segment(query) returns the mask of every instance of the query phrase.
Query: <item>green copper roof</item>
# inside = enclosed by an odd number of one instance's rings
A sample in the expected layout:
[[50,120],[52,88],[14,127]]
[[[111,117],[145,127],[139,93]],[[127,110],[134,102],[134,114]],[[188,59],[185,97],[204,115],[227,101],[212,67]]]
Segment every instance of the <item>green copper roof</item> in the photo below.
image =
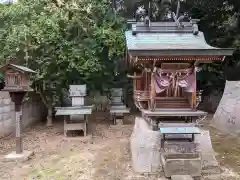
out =
[[192,33],[168,33],[170,32],[162,33],[154,33],[150,32],[138,33],[134,36],[131,29],[125,32],[125,35],[127,48],[130,54],[135,55],[169,55],[169,53],[172,55],[224,55],[222,56],[232,55],[234,49],[222,49],[210,46],[206,43],[203,32],[199,32],[197,36]]
[[131,31],[126,31],[125,36],[126,34],[127,46],[129,50],[146,50],[171,49],[216,49],[206,43],[203,33],[201,32],[200,31],[198,35],[194,35],[191,33],[182,33],[184,34],[176,33],[139,33],[133,36]]

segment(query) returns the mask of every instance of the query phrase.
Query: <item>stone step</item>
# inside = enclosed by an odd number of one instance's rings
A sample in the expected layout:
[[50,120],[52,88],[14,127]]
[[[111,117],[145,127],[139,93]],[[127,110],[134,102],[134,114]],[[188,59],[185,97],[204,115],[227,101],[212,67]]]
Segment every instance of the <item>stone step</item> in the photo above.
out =
[[171,178],[171,180],[195,180],[189,175],[172,175]]
[[197,155],[191,154],[187,154],[169,155],[163,155],[162,153],[161,157],[161,161],[163,166],[164,173],[166,177],[171,177],[174,175],[190,175],[194,177],[197,177],[201,176],[201,158]]
[[204,176],[213,175],[217,175],[221,174],[221,171],[219,167],[214,166],[210,167],[211,166],[202,168],[202,175]]

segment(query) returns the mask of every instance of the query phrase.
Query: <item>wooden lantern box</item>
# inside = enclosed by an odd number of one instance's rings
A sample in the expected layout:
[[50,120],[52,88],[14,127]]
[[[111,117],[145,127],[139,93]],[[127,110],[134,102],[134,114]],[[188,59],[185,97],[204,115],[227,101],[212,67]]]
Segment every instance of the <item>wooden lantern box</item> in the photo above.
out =
[[17,91],[29,91],[33,90],[30,88],[30,78],[29,74],[32,73],[36,73],[36,72],[30,69],[23,66],[16,65],[12,64],[8,64],[6,65],[1,67],[0,70],[1,71],[3,72],[4,76],[5,86],[3,90],[4,91],[14,92]]

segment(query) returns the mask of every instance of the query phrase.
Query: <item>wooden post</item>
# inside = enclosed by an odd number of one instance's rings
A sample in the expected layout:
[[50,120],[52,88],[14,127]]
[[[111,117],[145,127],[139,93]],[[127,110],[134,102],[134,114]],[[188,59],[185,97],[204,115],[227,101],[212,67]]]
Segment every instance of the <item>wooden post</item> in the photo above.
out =
[[[133,78],[133,91],[138,90],[136,89],[137,87],[137,83],[135,78]],[[136,72],[134,72],[134,77],[136,77]]]
[[194,75],[194,90],[192,94],[192,109],[195,110],[196,110],[196,68],[194,65],[194,71],[193,69],[194,73],[193,71]]
[[151,87],[150,92],[151,90],[150,97],[150,109],[153,111],[155,108],[155,101],[156,95],[155,84],[154,80],[155,82],[155,76],[154,78],[155,74],[155,67],[151,75],[151,84],[150,89]]
[[16,121],[16,154],[21,154],[23,151],[22,139],[21,135],[22,125],[22,104],[24,97],[26,93],[27,92],[10,92],[10,96],[13,103],[14,101],[15,105]]
[[148,89],[148,75],[146,71],[145,70],[144,77],[145,75],[144,84],[144,91],[147,91]]

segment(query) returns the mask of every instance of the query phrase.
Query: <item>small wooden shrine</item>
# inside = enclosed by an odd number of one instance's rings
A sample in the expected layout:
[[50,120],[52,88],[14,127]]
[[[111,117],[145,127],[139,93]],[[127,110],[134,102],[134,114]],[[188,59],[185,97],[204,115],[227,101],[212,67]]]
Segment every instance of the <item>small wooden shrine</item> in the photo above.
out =
[[31,91],[30,84],[31,83],[30,78],[30,74],[35,73],[37,73],[36,72],[26,67],[18,65],[12,64],[7,64],[1,67],[0,66],[0,71],[2,71],[4,75],[4,77],[5,85],[4,90],[9,91]]
[[[210,63],[216,61],[223,61],[225,57],[233,54],[233,49],[218,48],[208,45],[206,41],[203,33],[198,30],[197,20],[192,19],[184,12],[180,12],[180,4],[182,0],[175,1],[169,0],[157,0],[158,10],[163,10],[162,14],[159,14],[160,21],[151,22],[157,13],[151,15],[151,7],[153,1],[149,1],[148,9],[141,10],[139,21],[133,22],[132,20],[130,29],[125,32],[126,46],[126,59],[132,71],[128,76],[133,79],[133,97],[136,105],[141,111],[143,117],[135,119],[135,125],[133,133],[131,137],[131,148],[133,160],[133,166],[137,172],[158,172],[162,169],[167,178],[176,179],[187,179],[200,178],[205,167],[210,168],[217,166],[215,155],[211,155],[205,156],[205,149],[212,149],[209,135],[197,126],[205,119],[207,113],[197,109],[197,85],[196,74],[200,65],[204,63]],[[177,8],[176,13],[170,10],[173,2],[177,2]],[[197,119],[193,123],[193,117]],[[160,152],[156,147],[160,147]],[[154,145],[151,151],[151,145]]]
[[197,20],[190,20],[185,22],[181,22],[181,27],[175,22],[152,22],[147,24],[143,22],[131,22],[131,28],[125,32],[127,50],[126,59],[130,67],[134,67],[134,73],[127,76],[133,79],[133,96],[136,106],[140,109],[155,111],[164,108],[189,108],[196,111],[197,100],[196,73],[200,64],[209,63],[216,61],[223,61],[226,56],[232,55],[234,49],[226,49],[213,47],[207,44],[204,37],[204,34],[198,30]]

